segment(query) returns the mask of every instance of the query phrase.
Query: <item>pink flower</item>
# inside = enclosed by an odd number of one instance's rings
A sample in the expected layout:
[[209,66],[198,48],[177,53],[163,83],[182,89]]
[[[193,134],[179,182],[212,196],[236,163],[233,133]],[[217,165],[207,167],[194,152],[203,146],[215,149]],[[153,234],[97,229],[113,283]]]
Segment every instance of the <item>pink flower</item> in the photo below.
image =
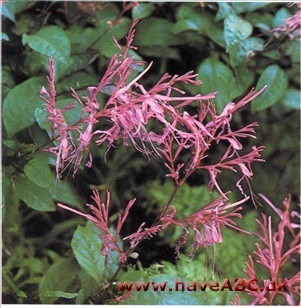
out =
[[[264,196],[260,195],[266,202],[273,209],[280,219],[278,223],[277,230],[273,233],[272,226],[272,218],[262,214],[262,220],[255,219],[260,228],[259,232],[254,233],[259,240],[256,244],[256,249],[245,264],[246,266],[244,271],[250,280],[262,276],[257,274],[254,263],[254,260],[268,271],[268,277],[263,279],[264,286],[272,282],[279,284],[286,282],[288,291],[282,290],[276,290],[267,292],[266,290],[247,290],[248,294],[253,298],[251,305],[259,304],[272,305],[276,295],[280,295],[284,297],[288,305],[297,305],[300,300],[300,271],[292,277],[283,277],[281,271],[290,261],[293,255],[300,252],[300,230],[300,223],[295,223],[291,222],[291,217],[290,208],[291,198],[290,194],[283,202],[284,210],[279,209]],[[287,231],[291,234],[289,238]]]

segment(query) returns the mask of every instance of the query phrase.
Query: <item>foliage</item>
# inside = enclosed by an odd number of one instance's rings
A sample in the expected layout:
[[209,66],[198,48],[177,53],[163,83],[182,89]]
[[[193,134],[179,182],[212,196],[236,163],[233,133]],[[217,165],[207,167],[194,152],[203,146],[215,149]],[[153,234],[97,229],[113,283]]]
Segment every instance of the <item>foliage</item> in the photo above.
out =
[[[130,265],[120,267],[118,277],[112,277],[119,265],[119,254],[114,251],[109,253],[108,261],[100,252],[105,246],[102,234],[92,223],[56,207],[58,202],[83,212],[83,204],[90,202],[90,189],[111,190],[111,209],[108,223],[117,226],[119,214],[124,212],[124,203],[136,197],[136,202],[121,230],[120,239],[136,232],[143,220],[150,227],[172,193],[172,182],[165,178],[165,169],[154,159],[148,160],[131,148],[114,147],[106,154],[106,148],[92,144],[89,150],[94,159],[92,169],[80,165],[75,178],[68,168],[60,181],[56,180],[56,156],[44,150],[59,145],[59,140],[50,140],[53,136],[44,103],[39,97],[42,86],[47,85],[48,59],[52,55],[54,62],[57,106],[60,110],[75,100],[68,95],[70,85],[80,97],[87,95],[86,89],[97,85],[105,72],[113,55],[119,52],[112,35],[124,46],[126,41],[121,39],[127,34],[134,19],[139,18],[133,43],[138,49],[129,51],[135,62],[128,82],[146,70],[146,63],[154,62],[140,84],[149,90],[165,73],[183,75],[192,70],[198,73],[201,84],[193,87],[189,84],[179,85],[180,90],[187,92],[187,96],[204,95],[217,91],[216,97],[211,99],[220,115],[229,102],[240,102],[253,86],[257,91],[267,84],[267,90],[256,98],[232,119],[235,130],[258,121],[256,145],[266,146],[263,156],[267,163],[254,166],[252,188],[255,193],[261,192],[278,205],[290,191],[294,201],[298,194],[300,174],[299,154],[300,58],[299,30],[294,23],[298,11],[296,6],[269,2],[170,3],[66,2],[38,2],[9,0],[2,6],[2,50],[3,54],[2,81],[3,121],[2,217],[3,243],[3,302],[23,304],[51,303],[70,304],[95,304],[112,303],[112,299],[122,295],[111,283],[111,279],[122,281],[174,281],[175,277],[186,281],[236,276],[253,248],[254,236],[241,234],[233,230],[223,230],[223,242],[212,247],[199,249],[194,258],[188,257],[193,242],[191,238],[182,245],[180,259],[175,259],[175,242],[183,233],[182,228],[178,225],[166,229],[150,241],[145,241],[128,255]],[[218,197],[218,189],[209,194],[207,187],[211,175],[203,171],[190,176],[175,196],[172,203],[176,209],[175,222],[201,209]],[[171,295],[167,292],[135,292],[134,299],[124,299],[126,304],[229,304],[234,297],[231,292],[186,292]],[[247,202],[242,209],[243,218],[238,226],[250,232],[256,231],[254,220],[260,211],[270,215],[272,210],[265,206],[254,209],[251,202]],[[204,165],[215,165],[226,150],[224,140],[218,146],[214,144],[204,161]],[[79,121],[82,107],[77,100],[73,109],[68,109],[64,114],[67,125],[71,126]],[[224,171],[219,183],[222,190],[234,187],[237,181],[230,172]],[[104,107],[114,88],[109,83],[97,96],[100,107]],[[288,261],[282,273],[291,277],[296,265]],[[194,101],[187,109],[188,114],[198,114],[199,102]],[[230,197],[231,203],[239,199],[239,188]],[[246,294],[241,296],[241,302],[247,304],[252,301]],[[244,148],[255,144],[244,138],[241,142]],[[275,297],[274,304],[283,304],[282,299]],[[183,152],[183,161],[189,161],[188,153]],[[118,248],[127,249],[122,244],[118,238]],[[116,228],[110,227],[110,234],[116,234]],[[69,132],[74,139],[77,132]],[[151,123],[154,129],[158,123]]]

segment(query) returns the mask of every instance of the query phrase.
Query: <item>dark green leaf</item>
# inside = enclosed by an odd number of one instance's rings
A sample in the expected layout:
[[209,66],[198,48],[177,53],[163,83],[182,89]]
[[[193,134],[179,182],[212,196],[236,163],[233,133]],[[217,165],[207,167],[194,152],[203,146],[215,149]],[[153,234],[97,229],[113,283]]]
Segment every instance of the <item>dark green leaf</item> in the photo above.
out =
[[104,25],[109,26],[110,22],[112,23],[117,17],[119,13],[119,9],[118,8],[114,3],[110,3],[110,5],[106,8],[103,10],[97,10],[95,14],[96,22],[97,25]]
[[178,22],[173,26],[173,32],[177,34],[187,30],[202,31],[204,34],[206,31],[206,25],[208,21],[204,19],[208,16],[203,15],[199,13],[192,7],[184,4],[185,5],[181,5],[177,13]]
[[178,37],[173,34],[171,30],[174,24],[169,21],[164,19],[153,17],[144,20],[137,25],[136,35],[134,41],[134,45],[141,46],[172,46],[180,44],[181,42]]
[[263,86],[267,85],[267,88],[264,93],[263,93],[252,102],[252,111],[258,111],[263,110],[271,106],[279,101],[284,95],[286,91],[288,82],[286,74],[279,66],[275,65],[271,65],[266,68],[259,79],[257,84],[255,90],[260,90]]
[[128,19],[122,19],[122,21],[108,30],[97,42],[94,46],[93,48],[100,51],[103,55],[109,58],[111,58],[113,54],[117,54],[121,52],[120,51],[113,40],[113,37],[118,40],[125,36],[126,35],[131,24],[130,20]]
[[132,16],[133,18],[137,18],[142,19],[150,16],[153,12],[155,8],[153,3],[140,3],[138,2],[136,6],[132,8]]
[[61,80],[63,77],[68,76],[86,68],[91,63],[96,59],[97,55],[91,55],[87,53],[77,55],[73,55],[69,58],[68,59],[66,63],[62,62],[55,62],[55,69],[56,75],[55,73],[56,80]]
[[78,89],[86,88],[89,86],[93,86],[97,84],[97,80],[96,79],[93,75],[85,73],[86,72],[77,72],[68,77],[64,78],[61,82],[57,84],[57,93],[60,94],[64,92],[70,93],[70,87],[74,88],[75,90]]
[[101,253],[102,246],[102,242],[100,238],[101,232],[92,222],[88,221],[85,227],[79,225],[74,234],[71,244],[73,252],[78,262],[83,269],[100,284],[110,278],[114,273],[117,269],[119,260],[118,259],[118,253],[114,252],[111,253],[110,260],[106,266],[105,261],[105,257]]
[[44,78],[37,77],[33,77],[18,85],[10,91],[4,100],[3,105],[3,120],[5,128],[7,132],[10,137],[16,133],[32,125],[35,121],[34,112],[36,108],[42,105],[42,102],[39,98],[39,93],[43,83]]
[[286,92],[284,99],[284,103],[286,107],[294,109],[300,110],[301,106],[301,91],[293,88],[289,88]]
[[257,13],[251,13],[246,15],[246,19],[253,24],[253,26],[258,28],[266,32],[267,31],[271,30],[273,26],[273,22],[274,16],[271,14],[267,12],[259,12]]
[[220,112],[226,104],[230,101],[234,99],[237,93],[236,87],[237,87],[235,79],[232,71],[224,64],[220,61],[214,58],[207,58],[200,66],[198,69],[199,78],[202,82],[202,85],[200,87],[202,94],[207,94],[212,92],[219,91],[215,100],[217,106],[217,110]]
[[49,26],[43,28],[36,33],[32,35],[23,34],[22,41],[25,46],[26,42],[32,49],[42,54],[50,57],[51,56],[60,61],[65,62],[67,61],[70,55],[71,51],[71,45],[67,35],[66,35],[65,31],[60,28],[56,26]]
[[52,199],[58,202],[59,202],[71,205],[77,208],[82,209],[82,207],[83,201],[78,197],[77,193],[70,183],[66,180],[62,181],[62,180],[57,182],[52,186],[50,188],[50,192]]
[[39,288],[39,296],[42,304],[52,304],[60,297],[73,298],[77,295],[71,297],[65,292],[71,284],[75,278],[77,274],[78,266],[73,258],[67,258],[65,259],[58,259],[49,269],[45,274],[42,279]]
[[44,161],[36,158],[31,160],[25,165],[24,170],[26,176],[34,183],[40,187],[44,188],[48,187],[54,183],[55,179],[47,163]]
[[249,37],[252,33],[253,29],[252,24],[244,20],[238,16],[236,15],[229,15],[224,21],[224,38],[226,43],[228,47],[235,43],[239,42]]
[[147,47],[143,47],[139,48],[139,52],[144,55],[146,56],[153,57],[164,58],[169,59],[180,60],[181,58],[177,49],[175,48],[168,47],[162,46],[149,46]]
[[41,211],[55,211],[56,208],[50,194],[48,190],[40,187],[33,183],[28,178],[21,174],[15,178],[16,193],[19,199],[23,201],[30,207],[36,210]]
[[84,304],[85,300],[86,299],[90,297],[95,295],[99,291],[99,287],[96,280],[91,277],[85,270],[81,270],[79,273],[79,276],[81,284],[81,288],[79,292],[76,300],[76,304]]
[[66,33],[71,43],[72,48],[71,49],[73,53],[78,54],[82,53],[93,46],[100,37],[105,33],[106,29],[106,27],[88,28],[84,29],[81,27],[75,24],[67,30]]

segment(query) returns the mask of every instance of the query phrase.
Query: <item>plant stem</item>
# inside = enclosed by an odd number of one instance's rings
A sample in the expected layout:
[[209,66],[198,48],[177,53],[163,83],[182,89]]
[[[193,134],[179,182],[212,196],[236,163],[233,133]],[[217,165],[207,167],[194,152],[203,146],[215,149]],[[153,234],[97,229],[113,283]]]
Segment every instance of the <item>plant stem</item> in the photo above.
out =
[[[166,212],[175,196],[178,190],[181,186],[175,186],[170,196],[164,206],[163,210],[156,218],[152,224],[151,227],[155,226],[155,225],[165,212]],[[117,276],[124,264],[120,263],[116,271],[110,280],[108,284],[107,289],[111,286]],[[128,250],[126,254],[127,254],[128,257],[135,249],[143,240],[142,238],[134,248]]]

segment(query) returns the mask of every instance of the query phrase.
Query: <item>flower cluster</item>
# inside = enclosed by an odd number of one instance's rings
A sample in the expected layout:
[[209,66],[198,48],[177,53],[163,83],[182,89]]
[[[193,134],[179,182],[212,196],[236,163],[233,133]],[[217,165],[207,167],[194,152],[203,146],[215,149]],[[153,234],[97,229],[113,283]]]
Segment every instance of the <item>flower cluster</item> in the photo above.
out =
[[[166,74],[153,86],[147,90],[140,81],[150,68],[152,63],[136,76],[135,68],[143,65],[143,61],[138,61],[128,55],[130,50],[135,48],[132,44],[134,38],[136,21],[132,25],[126,38],[126,46],[124,47],[114,40],[121,53],[113,55],[106,70],[97,86],[87,87],[88,95],[82,98],[71,88],[73,97],[82,108],[80,120],[68,126],[63,115],[65,111],[75,106],[76,102],[73,102],[62,109],[57,109],[53,59],[49,63],[49,91],[42,87],[41,96],[45,102],[55,144],[48,150],[56,155],[56,167],[58,180],[67,167],[73,165],[75,175],[85,155],[89,154],[88,168],[92,166],[92,156],[89,149],[92,142],[99,146],[106,145],[108,151],[121,141],[125,147],[130,143],[140,152],[147,157],[156,156],[162,160],[167,170],[166,175],[174,181],[176,189],[180,188],[191,174],[197,171],[205,170],[210,176],[209,189],[217,188],[221,197],[187,218],[175,219],[176,209],[171,206],[172,196],[155,222],[148,229],[143,222],[136,232],[123,239],[129,242],[129,249],[125,253],[118,245],[117,239],[120,235],[121,228],[135,200],[131,200],[126,207],[124,215],[119,217],[116,233],[112,234],[108,226],[108,215],[110,195],[107,191],[106,203],[101,202],[98,192],[94,191],[93,199],[96,205],[88,205],[94,215],[82,213],[62,204],[58,206],[72,211],[92,221],[102,231],[104,243],[102,253],[107,256],[110,249],[120,252],[120,261],[124,263],[130,254],[141,241],[154,235],[170,225],[175,225],[185,230],[178,242],[177,249],[188,240],[189,229],[192,229],[195,235],[194,249],[211,245],[222,241],[221,227],[228,227],[238,229],[233,219],[242,216],[238,213],[241,208],[237,207],[248,199],[241,185],[242,179],[248,182],[252,177],[252,162],[262,161],[260,153],[264,148],[253,146],[249,152],[240,153],[243,148],[240,138],[255,138],[256,122],[234,131],[231,124],[234,113],[245,106],[264,91],[265,87],[256,92],[252,89],[249,94],[242,98],[237,103],[231,102],[227,103],[222,112],[218,114],[214,105],[210,100],[215,98],[216,92],[205,95],[188,96],[175,84],[182,83],[197,85],[201,82],[195,80],[196,75],[190,72],[180,76],[171,76]],[[243,200],[233,204],[227,203],[228,197],[218,183],[217,177],[224,170],[241,173],[236,185],[244,196]],[[225,150],[215,164],[209,164],[205,158],[210,155],[209,151],[215,143],[227,145]],[[107,93],[110,89],[110,94],[102,109],[97,97],[99,93]],[[199,109],[193,113],[184,108],[192,104]]]
[[187,242],[189,234],[189,228],[192,229],[195,235],[195,241],[192,247],[196,250],[200,247],[206,247],[213,244],[222,242],[222,238],[221,227],[229,227],[248,234],[249,233],[237,227],[234,218],[242,218],[239,212],[242,208],[237,206],[247,201],[248,197],[236,203],[227,203],[223,197],[220,197],[204,207],[197,212],[192,214],[185,218],[179,219],[175,219],[176,210],[173,205],[161,213],[159,220],[147,229],[144,222],[140,225],[137,231],[123,238],[123,242],[129,241],[128,250],[123,250],[118,243],[122,227],[124,224],[131,208],[135,202],[134,198],[127,204],[123,215],[119,215],[116,231],[112,231],[109,226],[109,217],[110,195],[109,191],[106,192],[106,201],[102,202],[98,191],[94,189],[92,199],[96,205],[86,204],[86,206],[91,209],[92,215],[81,212],[61,203],[57,203],[59,207],[68,210],[86,218],[95,224],[102,232],[101,238],[103,241],[103,247],[101,253],[108,259],[109,255],[109,251],[113,250],[118,252],[120,256],[119,258],[121,263],[125,263],[128,257],[142,240],[151,238],[156,234],[171,225],[180,227],[184,230],[184,234],[179,239],[176,248],[176,253],[179,254],[180,246]]
[[[217,114],[215,107],[210,100],[216,97],[216,92],[205,95],[185,96],[185,92],[177,87],[175,83],[183,83],[197,85],[201,82],[194,79],[196,75],[190,72],[180,76],[176,75],[172,77],[166,73],[153,87],[147,90],[139,81],[150,68],[151,64],[132,80],[135,67],[144,64],[127,55],[130,49],[135,49],[132,45],[137,21],[135,21],[129,31],[126,45],[123,49],[115,39],[116,44],[120,50],[121,55],[114,54],[103,76],[96,87],[87,87],[88,95],[81,99],[72,87],[72,96],[82,108],[81,118],[71,125],[67,125],[64,116],[65,111],[75,106],[76,101],[62,109],[56,108],[56,98],[53,59],[49,61],[49,92],[43,87],[41,91],[41,97],[46,103],[46,108],[56,144],[48,150],[56,155],[57,178],[59,178],[68,166],[73,165],[75,175],[85,154],[89,152],[90,144],[94,141],[96,145],[106,145],[108,151],[120,139],[125,147],[130,143],[140,152],[147,156],[158,156],[163,160],[167,170],[166,176],[172,178],[177,186],[181,186],[191,174],[200,169],[206,170],[210,176],[210,189],[216,187],[223,197],[226,198],[216,179],[223,169],[231,170],[235,172],[240,171],[242,175],[236,186],[243,192],[240,184],[243,179],[248,181],[252,176],[251,162],[261,161],[260,153],[264,147],[253,147],[249,153],[241,156],[238,152],[243,149],[239,139],[251,137],[255,138],[254,128],[258,123],[252,123],[238,130],[232,130],[231,125],[232,114],[240,109],[264,91],[265,87],[256,93],[252,90],[248,95],[236,103],[228,102],[221,114]],[[213,165],[205,165],[203,161],[212,145],[224,142],[229,146],[217,163]],[[101,92],[106,92],[109,88],[111,92],[106,104],[101,108],[96,96]],[[184,108],[193,103],[200,107],[195,114],[188,113]],[[92,167],[92,157],[89,153],[89,161],[85,166]],[[184,154],[186,158],[188,153],[189,158],[184,160]]]
[[[258,275],[254,264],[254,260],[268,271],[269,275],[268,279],[263,279],[264,285],[268,285],[272,281],[280,284],[286,281],[288,291],[282,290],[276,290],[268,292],[265,289],[261,290],[247,290],[248,294],[254,298],[250,305],[262,304],[265,305],[272,305],[274,300],[277,295],[282,295],[288,305],[297,305],[300,300],[300,281],[301,275],[300,271],[291,277],[283,277],[281,271],[289,262],[293,260],[293,255],[300,252],[300,214],[295,211],[290,211],[291,197],[290,195],[283,201],[284,211],[278,208],[268,200],[265,196],[261,196],[280,218],[276,232],[272,232],[272,218],[262,214],[262,220],[256,220],[260,228],[260,232],[255,234],[259,241],[255,244],[257,249],[253,252],[255,257],[249,255],[249,260],[245,263],[246,267],[244,270],[249,279],[255,279]],[[291,219],[297,217],[299,223],[294,223]],[[237,296],[234,302],[239,303],[239,297]]]

